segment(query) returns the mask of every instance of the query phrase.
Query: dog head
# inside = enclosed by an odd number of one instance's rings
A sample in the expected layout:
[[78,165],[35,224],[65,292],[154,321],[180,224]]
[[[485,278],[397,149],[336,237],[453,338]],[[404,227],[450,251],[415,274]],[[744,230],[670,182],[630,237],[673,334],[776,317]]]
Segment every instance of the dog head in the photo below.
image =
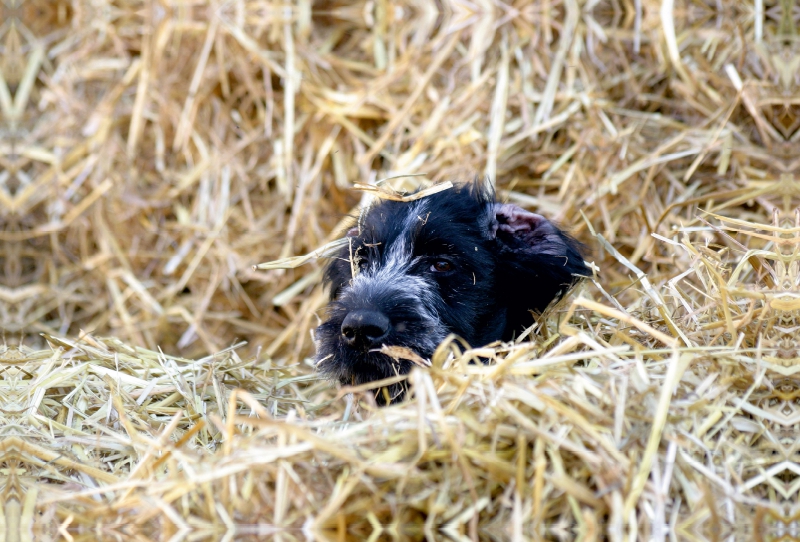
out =
[[476,346],[500,339],[509,340],[533,323],[532,311],[541,312],[555,299],[563,296],[579,275],[588,275],[578,244],[548,220],[514,205],[497,203],[493,192],[476,182],[455,187],[412,202],[380,201],[368,208],[347,235],[350,242],[327,266],[325,277],[331,289],[326,321],[316,329],[318,369],[325,375],[350,386],[408,373],[414,362],[389,356],[383,346],[403,347],[429,359],[440,342],[452,332]]

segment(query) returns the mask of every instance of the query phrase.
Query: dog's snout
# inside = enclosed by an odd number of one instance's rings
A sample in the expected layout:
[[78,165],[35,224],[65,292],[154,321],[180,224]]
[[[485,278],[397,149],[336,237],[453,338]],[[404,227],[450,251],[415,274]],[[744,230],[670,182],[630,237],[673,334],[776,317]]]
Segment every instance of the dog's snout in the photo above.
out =
[[342,323],[341,328],[342,337],[348,345],[359,347],[369,347],[378,346],[381,340],[387,336],[390,330],[390,321],[385,315],[380,312],[372,310],[355,310],[347,314]]

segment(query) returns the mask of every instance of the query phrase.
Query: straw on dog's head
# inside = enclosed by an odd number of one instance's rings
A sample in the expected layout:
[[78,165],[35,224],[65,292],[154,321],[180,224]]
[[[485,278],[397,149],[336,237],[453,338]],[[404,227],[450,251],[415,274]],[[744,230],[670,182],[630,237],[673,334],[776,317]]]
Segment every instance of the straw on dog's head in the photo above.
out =
[[326,321],[316,329],[318,370],[343,384],[356,385],[409,372],[414,363],[403,359],[397,360],[379,351],[382,346],[403,346],[429,359],[440,341],[453,332],[475,346],[501,339],[508,340],[534,322],[530,311],[541,312],[554,299],[564,295],[578,275],[588,275],[578,244],[545,218],[510,204],[496,203],[493,192],[475,182],[437,193],[413,202],[379,201],[364,212],[357,226],[347,232],[351,242],[328,266],[325,279],[332,286]]

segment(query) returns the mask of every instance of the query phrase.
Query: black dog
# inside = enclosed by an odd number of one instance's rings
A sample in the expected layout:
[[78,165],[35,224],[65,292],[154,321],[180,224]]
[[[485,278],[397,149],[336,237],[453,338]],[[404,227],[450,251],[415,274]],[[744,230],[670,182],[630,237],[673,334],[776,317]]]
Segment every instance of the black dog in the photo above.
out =
[[325,375],[346,385],[356,385],[410,372],[413,361],[393,358],[379,351],[384,346],[401,346],[429,359],[440,342],[453,332],[475,347],[500,339],[509,340],[534,322],[531,310],[541,312],[556,298],[563,296],[579,275],[589,275],[578,244],[548,220],[514,205],[496,203],[493,191],[476,181],[411,202],[381,201],[368,208],[347,235],[351,242],[327,266],[325,278],[331,286],[328,320],[316,329],[318,369]]

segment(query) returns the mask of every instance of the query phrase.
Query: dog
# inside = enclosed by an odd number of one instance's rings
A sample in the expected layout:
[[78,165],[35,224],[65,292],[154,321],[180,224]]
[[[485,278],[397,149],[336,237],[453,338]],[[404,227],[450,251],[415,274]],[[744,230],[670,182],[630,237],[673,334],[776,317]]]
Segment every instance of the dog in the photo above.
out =
[[[326,310],[327,318],[315,331],[317,369],[322,375],[345,385],[358,385],[408,373],[416,362],[388,354],[386,346],[416,353],[419,357],[430,359],[438,344],[452,332],[474,347],[498,340],[509,341],[535,322],[532,312],[541,313],[551,302],[562,297],[580,277],[590,275],[582,254],[582,246],[546,218],[512,204],[496,202],[494,191],[479,181],[465,183],[411,202],[380,200],[363,211],[357,223],[346,232],[349,244],[333,257],[325,269],[324,280],[330,287],[330,301]],[[392,402],[405,387],[396,384],[389,389]]]

